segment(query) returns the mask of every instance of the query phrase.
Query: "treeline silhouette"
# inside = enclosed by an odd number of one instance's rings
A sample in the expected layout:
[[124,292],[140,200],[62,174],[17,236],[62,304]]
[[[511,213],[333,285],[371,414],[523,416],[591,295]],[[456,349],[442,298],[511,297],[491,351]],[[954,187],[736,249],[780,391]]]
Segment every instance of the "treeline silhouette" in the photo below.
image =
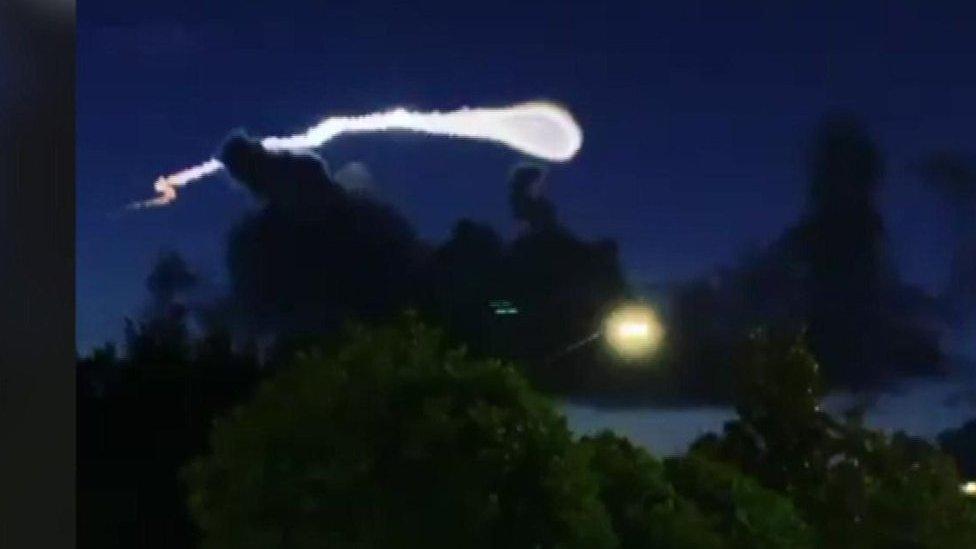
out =
[[[449,343],[444,334],[410,315],[373,327],[354,324],[329,341],[307,343],[272,370],[257,370],[247,351],[227,353],[227,339],[180,348],[179,329],[160,332],[145,324],[134,329],[144,362],[120,361],[102,350],[83,365],[79,460],[80,545],[87,547],[460,547],[751,547],[964,548],[976,543],[976,502],[959,492],[962,480],[951,458],[926,441],[897,433],[891,436],[865,428],[856,413],[839,420],[821,411],[822,382],[803,336],[784,331],[755,330],[729,357],[726,365],[734,372],[737,416],[722,432],[701,437],[684,456],[661,460],[611,432],[575,439],[551,401],[532,387],[514,364],[472,357]],[[102,375],[108,368],[116,374],[117,386],[101,386]]]

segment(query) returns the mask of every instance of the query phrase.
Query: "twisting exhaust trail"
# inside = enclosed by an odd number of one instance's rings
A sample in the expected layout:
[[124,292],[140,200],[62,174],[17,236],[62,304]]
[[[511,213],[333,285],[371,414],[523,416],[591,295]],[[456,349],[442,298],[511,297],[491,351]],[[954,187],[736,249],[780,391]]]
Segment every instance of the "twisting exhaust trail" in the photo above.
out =
[[[550,161],[563,162],[575,156],[582,143],[582,131],[570,113],[555,103],[536,101],[500,108],[467,108],[446,112],[415,112],[400,108],[388,111],[359,116],[327,118],[301,134],[284,137],[266,137],[260,142],[267,150],[305,150],[315,148],[342,134],[402,130],[449,137],[494,141],[535,157]],[[154,185],[157,197],[133,204],[134,208],[150,207],[167,205],[176,199],[178,189],[194,181],[223,169],[223,164],[214,157],[203,163],[157,179]]]

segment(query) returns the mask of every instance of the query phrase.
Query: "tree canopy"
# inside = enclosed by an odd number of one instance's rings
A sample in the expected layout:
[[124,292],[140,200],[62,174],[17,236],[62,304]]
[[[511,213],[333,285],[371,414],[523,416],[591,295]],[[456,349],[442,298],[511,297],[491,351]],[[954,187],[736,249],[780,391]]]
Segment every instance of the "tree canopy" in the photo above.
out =
[[468,360],[463,351],[447,349],[439,332],[406,318],[400,326],[371,330],[353,328],[345,344],[330,351],[312,350],[298,354],[293,362],[259,389],[255,399],[218,422],[213,430],[210,454],[192,463],[185,472],[191,489],[191,510],[203,530],[206,547],[612,547],[617,544],[608,516],[598,498],[596,482],[586,472],[585,455],[577,451],[565,422],[546,399],[533,392],[513,367],[493,360]]

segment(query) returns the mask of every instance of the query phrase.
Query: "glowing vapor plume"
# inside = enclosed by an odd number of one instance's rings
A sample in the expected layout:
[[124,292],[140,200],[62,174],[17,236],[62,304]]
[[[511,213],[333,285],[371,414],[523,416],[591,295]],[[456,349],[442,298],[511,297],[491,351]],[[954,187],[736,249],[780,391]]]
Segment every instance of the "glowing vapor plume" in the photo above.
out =
[[[500,108],[465,108],[448,112],[415,112],[400,108],[388,111],[359,116],[327,118],[301,134],[284,137],[267,137],[260,142],[267,150],[305,150],[315,148],[342,134],[389,131],[412,131],[433,135],[493,141],[541,159],[559,162],[570,160],[576,154],[582,143],[582,132],[570,112],[551,102],[537,101]],[[138,208],[167,205],[176,199],[177,189],[224,168],[219,160],[212,158],[203,163],[158,179],[155,183],[156,197],[133,205]]]

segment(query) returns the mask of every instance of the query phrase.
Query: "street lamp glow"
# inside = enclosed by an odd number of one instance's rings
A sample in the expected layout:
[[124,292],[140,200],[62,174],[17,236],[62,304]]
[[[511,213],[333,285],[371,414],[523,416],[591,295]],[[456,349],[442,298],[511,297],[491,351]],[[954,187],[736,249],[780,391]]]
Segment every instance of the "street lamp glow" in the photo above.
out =
[[965,495],[972,497],[976,497],[976,482],[972,481],[964,482],[960,487],[960,492]]
[[615,310],[605,319],[604,334],[607,342],[616,353],[625,358],[632,359],[640,358],[653,352],[660,344],[664,334],[663,326],[654,311],[647,306],[637,305],[626,305]]

